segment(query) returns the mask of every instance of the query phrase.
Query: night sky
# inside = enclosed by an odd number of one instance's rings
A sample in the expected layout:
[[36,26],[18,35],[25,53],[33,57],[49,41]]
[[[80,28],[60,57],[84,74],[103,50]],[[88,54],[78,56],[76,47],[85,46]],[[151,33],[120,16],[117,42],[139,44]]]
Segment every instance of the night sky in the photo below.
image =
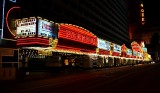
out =
[[[145,13],[145,20],[147,25],[154,26],[160,26],[160,12],[159,14],[160,6],[160,2],[159,4],[158,0],[142,0],[144,5]],[[51,2],[53,0],[49,0],[46,2],[43,0],[33,0],[35,1],[30,0],[21,0],[19,1],[24,3],[26,4],[22,6],[28,6],[32,7],[33,10],[39,10],[42,12],[42,11],[45,12],[47,13],[44,13],[45,15],[46,16],[48,12],[46,12],[50,10],[52,5]],[[44,10],[39,8],[37,9],[37,7],[41,7],[43,6],[44,8],[44,5],[46,9],[49,9],[44,11],[43,11]],[[40,6],[39,3],[41,2],[45,2],[46,3],[42,3],[44,4]],[[30,1],[30,3],[25,3],[28,2],[29,2]],[[67,1],[69,2],[71,0]],[[35,4],[35,6],[32,5]],[[134,3],[134,0],[133,1]],[[38,2],[35,2],[36,1]]]

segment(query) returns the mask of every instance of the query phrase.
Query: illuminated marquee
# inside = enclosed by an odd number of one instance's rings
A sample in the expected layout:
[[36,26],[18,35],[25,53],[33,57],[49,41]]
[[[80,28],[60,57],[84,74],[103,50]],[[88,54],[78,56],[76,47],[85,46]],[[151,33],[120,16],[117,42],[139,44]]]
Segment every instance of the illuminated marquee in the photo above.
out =
[[37,19],[35,18],[31,18],[27,19],[29,18],[25,18],[21,20],[16,20],[16,24],[17,30],[16,29],[17,33],[16,31],[17,35],[16,34],[17,38],[22,37],[28,37],[26,36],[32,37],[36,35],[36,23]]
[[59,24],[59,31],[58,38],[61,38],[74,41],[86,44],[97,46],[97,37],[93,34],[87,30],[77,26],[68,24]]
[[57,30],[54,28],[58,27],[54,25],[57,25],[52,22],[48,22],[45,18],[45,20],[41,20],[43,19],[39,17],[31,17],[29,18],[17,19],[15,22],[16,27],[16,31],[17,45],[23,45],[21,46],[26,45],[40,45],[51,46],[55,46],[56,43],[52,42],[57,38]]

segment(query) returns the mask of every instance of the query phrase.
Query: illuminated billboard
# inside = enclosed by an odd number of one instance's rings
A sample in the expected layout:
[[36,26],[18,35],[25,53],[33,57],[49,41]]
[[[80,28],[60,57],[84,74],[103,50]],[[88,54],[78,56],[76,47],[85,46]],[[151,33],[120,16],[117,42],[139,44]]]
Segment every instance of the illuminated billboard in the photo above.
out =
[[131,49],[127,49],[127,53],[126,51],[127,55],[132,55],[132,50]]
[[98,38],[98,46],[97,44],[98,48],[106,50],[110,50],[110,42],[108,42],[102,39]]
[[113,48],[114,46],[114,52],[122,53],[121,52],[121,46],[116,44],[114,44]]
[[16,20],[17,31],[16,29],[17,32],[16,33],[17,38],[22,37],[34,37],[36,34],[36,23],[37,19],[35,18],[25,18],[21,20]]
[[38,36],[41,37],[52,38],[56,38],[56,32],[54,28],[55,24],[54,26],[54,23],[50,22],[40,19],[38,21]]

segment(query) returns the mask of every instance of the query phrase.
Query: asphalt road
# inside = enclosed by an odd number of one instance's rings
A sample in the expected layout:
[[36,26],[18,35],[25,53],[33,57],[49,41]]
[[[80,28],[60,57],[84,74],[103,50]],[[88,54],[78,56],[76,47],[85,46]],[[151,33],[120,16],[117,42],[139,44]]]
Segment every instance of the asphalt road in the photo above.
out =
[[160,93],[159,87],[160,81],[160,64],[150,64],[148,65],[129,66],[123,67],[119,67],[102,69],[94,70],[75,74],[63,75],[58,76],[49,78],[33,80],[24,81],[18,82],[14,82],[3,84],[0,85],[0,93]]

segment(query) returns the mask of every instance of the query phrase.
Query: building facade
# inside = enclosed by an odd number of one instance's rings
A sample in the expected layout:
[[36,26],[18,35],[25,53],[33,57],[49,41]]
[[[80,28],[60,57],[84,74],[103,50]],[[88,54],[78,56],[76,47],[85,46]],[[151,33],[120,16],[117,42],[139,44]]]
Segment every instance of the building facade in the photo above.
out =
[[[97,67],[116,66],[136,64],[142,61],[142,55],[138,56],[137,52],[134,53],[134,57],[132,57],[132,51],[126,52],[129,48],[131,51],[130,40],[134,40],[133,38],[129,38],[129,28],[132,26],[136,28],[141,27],[134,24],[139,19],[132,20],[128,20],[133,17],[129,6],[133,3],[126,0],[101,0],[101,3],[97,0],[92,1],[72,0],[68,1],[64,0],[57,0],[59,1],[52,0],[44,1],[46,0],[41,0],[34,2],[31,0],[17,0],[17,2],[11,2],[4,0],[6,6],[2,20],[4,20],[3,26],[3,33],[1,30],[0,47],[0,51],[6,51],[6,53],[1,52],[0,57],[0,67],[4,69],[7,67],[16,68],[26,68],[26,72],[35,69],[46,69],[47,66],[52,68],[57,67],[77,67],[92,68]],[[134,36],[135,29],[131,29]],[[125,47],[122,52],[122,48],[121,45]],[[133,23],[133,26],[128,24]]]
[[[102,38],[113,42],[119,44],[123,44],[124,42],[127,46],[130,44],[128,28],[129,27],[128,22],[129,22],[128,17],[129,16],[128,13],[129,13],[128,8],[128,1],[126,0],[100,0],[102,1],[96,0],[92,0],[94,1],[88,0],[83,1],[81,0],[72,0],[68,1],[64,0],[49,0],[46,2],[45,0],[41,0],[37,2],[33,2],[29,0],[22,0],[21,3],[22,9],[27,11],[23,11],[23,14],[27,14],[29,11],[30,16],[36,16],[37,14],[42,17],[45,17],[50,20],[54,20],[56,22],[61,23],[69,23],[77,25],[85,28],[89,30],[95,34],[96,35]],[[22,15],[25,16],[27,15]]]

